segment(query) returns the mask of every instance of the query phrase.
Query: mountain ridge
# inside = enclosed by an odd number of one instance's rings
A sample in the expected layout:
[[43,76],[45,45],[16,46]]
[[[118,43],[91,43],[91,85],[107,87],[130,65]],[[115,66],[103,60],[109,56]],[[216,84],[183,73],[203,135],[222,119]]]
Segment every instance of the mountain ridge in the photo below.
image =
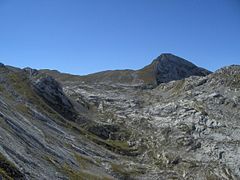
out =
[[[50,75],[56,77],[61,74],[64,76],[71,78],[75,77],[79,77],[79,80],[90,82],[94,82],[94,81],[98,82],[117,83],[117,82],[121,83],[134,84],[146,84],[157,85],[163,82],[168,82],[173,80],[177,80],[188,77],[194,75],[200,76],[204,76],[210,74],[211,72],[202,68],[198,67],[186,60],[169,53],[163,53],[159,57],[152,61],[152,63],[138,70],[124,69],[126,70],[109,70],[82,76],[66,74],[67,73],[61,73],[54,71],[45,70],[41,70],[41,71]],[[175,75],[170,75],[175,68]],[[166,76],[163,78],[160,76]],[[165,71],[164,73],[163,68]]]

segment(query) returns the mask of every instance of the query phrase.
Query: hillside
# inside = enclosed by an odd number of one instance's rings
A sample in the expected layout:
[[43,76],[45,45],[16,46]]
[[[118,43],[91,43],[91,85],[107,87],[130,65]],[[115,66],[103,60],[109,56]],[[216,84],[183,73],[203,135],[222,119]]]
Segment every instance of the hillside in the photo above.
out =
[[240,179],[240,145],[240,65],[234,65],[222,68],[213,73],[171,54],[162,54],[149,65],[139,70],[129,70],[107,71],[85,76],[70,75],[50,70],[35,70],[30,68],[20,69],[1,64],[0,69],[0,174],[5,179],[123,179],[210,179]]
[[143,85],[141,84],[150,85],[157,85],[164,82],[169,82],[173,80],[177,80],[189,77],[190,76],[204,76],[210,74],[211,72],[205,69],[198,67],[190,62],[184,59],[174,55],[167,53],[163,53],[150,64],[141,69],[137,70],[112,70],[100,72],[83,76],[76,76],[68,74],[63,74],[57,71],[45,70],[40,71],[49,75],[62,82],[73,81],[83,81],[87,83],[98,83],[100,82],[114,84],[118,83],[120,84]]

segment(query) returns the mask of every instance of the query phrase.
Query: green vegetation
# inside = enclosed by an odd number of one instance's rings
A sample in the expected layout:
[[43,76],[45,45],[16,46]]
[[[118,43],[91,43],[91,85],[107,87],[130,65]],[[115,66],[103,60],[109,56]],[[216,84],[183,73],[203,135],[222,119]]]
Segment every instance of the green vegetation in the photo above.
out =
[[204,115],[207,116],[208,114],[206,111],[203,103],[198,102],[193,105],[194,107],[193,108],[199,112],[200,112]]
[[44,156],[43,159],[44,159],[52,164],[58,168],[58,164],[57,163],[54,159],[54,158],[48,155]]
[[233,88],[240,88],[240,74],[238,69],[233,67],[231,68],[222,70],[221,73],[219,73],[215,74],[214,78],[216,83],[222,82],[220,83],[228,87]]
[[3,92],[5,89],[3,85],[1,83],[0,85],[0,92]]
[[[104,147],[111,151],[119,154],[131,156],[135,156],[139,154],[138,149],[129,146],[127,141],[125,140],[106,140],[102,139],[96,135],[77,125],[73,122],[67,122],[67,126],[73,131],[79,134],[83,135],[88,139],[99,145]],[[127,131],[126,134],[128,133]]]
[[29,100],[31,102],[35,102],[37,97],[36,96],[36,95],[32,89],[29,81],[26,75],[21,72],[9,72],[7,77],[10,82],[9,83],[12,87],[14,91],[15,91],[24,98]]
[[98,178],[95,175],[88,173],[80,171],[76,171],[74,170],[66,164],[63,167],[64,172],[67,173],[68,177],[69,175],[70,180],[86,180],[84,179],[94,180]]
[[14,107],[16,108],[18,112],[21,112],[25,114],[23,115],[26,115],[30,113],[30,109],[24,104],[18,104]]
[[94,165],[92,164],[96,164],[94,161],[86,156],[83,156],[77,153],[75,153],[75,157],[78,163],[82,169],[87,169],[88,167]]
[[[40,97],[38,95],[33,89],[31,86],[32,86],[28,78],[25,73],[19,72],[9,72],[7,76],[9,83],[8,83],[12,88],[11,90],[10,88],[11,99],[15,99],[16,97],[16,93],[22,98],[31,104],[34,104],[38,110],[42,112],[46,112],[47,116],[55,120],[59,120],[60,122],[57,123],[64,123],[61,125],[65,125],[67,123],[66,122],[62,116],[60,115],[53,109]],[[30,110],[26,105],[22,104],[18,104],[17,106],[16,104],[16,109],[19,110],[24,113],[30,113]]]
[[179,80],[174,83],[176,83],[173,89],[172,90],[173,93],[175,94],[179,94],[183,88],[185,83],[185,82],[184,78],[183,80]]
[[130,147],[129,146],[126,141],[112,140],[103,140],[92,134],[88,134],[87,137],[91,140],[97,144],[102,146],[116,153],[129,156],[135,156],[139,154],[138,149],[137,149]]
[[64,164],[63,169],[64,172],[69,176],[70,180],[110,180],[112,179],[106,176],[103,176],[95,175],[91,173],[86,171],[80,170],[77,171],[72,169],[71,167],[66,164]]
[[129,146],[127,142],[127,141],[113,140],[107,140],[106,142],[111,145],[120,149],[131,150],[132,150]]
[[120,175],[124,176],[124,178],[130,178],[129,173],[130,172],[127,172],[123,165],[115,164],[111,164],[112,171]]
[[125,179],[131,179],[129,178],[145,173],[142,170],[137,167],[126,167],[126,165],[124,165],[112,163],[111,166],[113,172],[121,176]]
[[234,77],[230,77],[232,78],[228,80],[229,86],[231,86],[235,88],[240,88],[240,74],[236,74],[234,75],[232,76]]
[[154,69],[155,63],[153,63],[149,65],[142,69],[138,71],[137,72],[138,75],[140,79],[141,79],[147,84],[155,84],[156,82],[155,76],[154,73]]

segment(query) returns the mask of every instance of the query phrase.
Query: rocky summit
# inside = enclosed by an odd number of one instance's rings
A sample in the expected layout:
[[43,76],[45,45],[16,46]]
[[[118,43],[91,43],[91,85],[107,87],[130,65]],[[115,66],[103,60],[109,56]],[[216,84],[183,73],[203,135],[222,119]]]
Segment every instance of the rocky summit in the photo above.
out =
[[171,54],[162,54],[149,65],[139,70],[126,70],[108,71],[82,76],[71,75],[49,70],[36,70],[29,68],[21,69],[1,64],[0,69],[0,179],[91,179],[103,180],[108,179],[132,179],[141,180],[178,179],[217,180],[240,179],[240,65],[233,65],[220,69],[213,73],[197,66],[186,60]]

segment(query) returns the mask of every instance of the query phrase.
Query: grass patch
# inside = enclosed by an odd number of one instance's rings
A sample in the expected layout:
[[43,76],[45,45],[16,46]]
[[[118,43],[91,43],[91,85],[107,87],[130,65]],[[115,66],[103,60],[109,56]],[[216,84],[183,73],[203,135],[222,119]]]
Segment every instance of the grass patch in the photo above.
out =
[[139,155],[140,153],[137,149],[128,145],[127,141],[113,140],[104,140],[94,134],[93,134],[85,129],[75,125],[76,124],[72,122],[68,122],[66,126],[74,132],[80,134],[78,135],[83,135],[88,139],[97,144],[111,151],[122,155],[135,156]]
[[58,167],[58,165],[56,161],[57,160],[53,160],[55,159],[51,157],[47,155],[48,156],[44,156],[43,159],[44,159],[55,166]]
[[199,103],[195,103],[193,106],[195,107],[193,107],[196,111],[200,112],[205,116],[209,115],[208,114],[206,111],[203,103],[197,102]]
[[112,140],[103,140],[92,134],[88,134],[87,137],[87,138],[91,140],[97,144],[102,146],[111,151],[122,155],[132,156],[136,156],[140,154],[137,149],[130,147],[129,146],[126,141]]
[[0,84],[0,92],[4,92],[5,89],[3,85]]
[[118,147],[119,149],[132,150],[132,148],[130,148],[127,142],[127,141],[113,140],[107,140],[107,143],[115,147]]
[[75,157],[78,163],[82,169],[87,169],[88,167],[94,165],[92,164],[96,164],[94,161],[86,156],[83,156],[77,153],[75,153]]
[[143,80],[145,84],[155,84],[157,83],[155,77],[154,71],[155,67],[154,68],[155,64],[156,63],[153,63],[149,65],[138,71],[137,70],[137,74],[141,80]]
[[173,89],[172,90],[173,93],[175,94],[179,94],[183,88],[184,86],[185,80],[183,79],[184,80],[180,80],[176,81],[176,83]]
[[63,169],[64,172],[69,176],[70,180],[110,180],[112,179],[106,176],[104,176],[96,175],[86,171],[80,171],[82,170],[76,171],[74,170],[66,164],[64,164]]
[[130,179],[132,177],[142,174],[143,174],[145,173],[141,170],[137,168],[136,169],[128,168],[127,169],[126,165],[124,165],[112,163],[111,165],[112,171],[118,175],[122,176],[125,179]]
[[30,110],[26,105],[22,104],[17,104],[15,107],[18,112],[21,112],[25,114],[25,115],[30,113]]

